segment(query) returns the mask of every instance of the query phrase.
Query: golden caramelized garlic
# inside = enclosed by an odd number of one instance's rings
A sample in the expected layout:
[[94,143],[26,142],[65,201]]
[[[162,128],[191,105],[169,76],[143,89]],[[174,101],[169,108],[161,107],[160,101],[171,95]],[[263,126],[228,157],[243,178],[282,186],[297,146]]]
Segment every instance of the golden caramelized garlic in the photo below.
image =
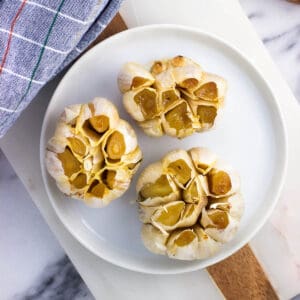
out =
[[218,252],[223,244],[231,240],[236,233],[244,210],[243,198],[240,193],[240,182],[239,177],[232,167],[218,159],[217,155],[206,148],[193,148],[188,151],[182,150],[171,151],[159,161],[149,165],[143,171],[138,179],[136,189],[138,194],[139,216],[143,225],[141,234],[143,242],[146,248],[155,254],[167,255],[171,258],[185,260],[203,259],[211,256]]
[[123,93],[123,103],[125,108],[132,118],[136,120],[147,135],[158,137],[165,134],[171,136],[179,138],[183,138],[196,132],[200,132],[208,129],[213,126],[218,113],[218,109],[222,106],[228,85],[224,79],[216,75],[204,72],[200,66],[191,59],[183,56],[177,56],[167,60],[155,61],[151,66],[149,71],[144,67],[135,63],[128,63],[123,66],[118,77],[119,90]]
[[73,105],[66,107],[58,122],[54,135],[48,142],[45,159],[47,169],[50,174],[56,181],[58,188],[65,194],[70,197],[82,200],[88,205],[94,207],[102,207],[108,204],[113,200],[119,197],[128,189],[132,176],[136,171],[142,159],[142,154],[134,131],[128,123],[120,118],[117,109],[111,102],[104,98],[95,98],[92,102],[85,104]]

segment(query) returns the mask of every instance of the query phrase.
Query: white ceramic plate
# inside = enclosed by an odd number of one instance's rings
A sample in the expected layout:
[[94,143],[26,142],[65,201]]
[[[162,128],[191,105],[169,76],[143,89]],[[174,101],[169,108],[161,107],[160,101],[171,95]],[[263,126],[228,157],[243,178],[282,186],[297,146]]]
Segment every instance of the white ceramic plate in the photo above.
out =
[[[281,190],[286,164],[286,140],[283,120],[276,100],[267,84],[253,65],[235,49],[223,41],[209,34],[189,28],[175,25],[155,25],[128,30],[112,37],[96,46],[77,61],[63,78],[56,90],[48,107],[43,124],[40,147],[42,173],[47,192],[54,209],[63,223],[73,236],[94,254],[116,265],[133,270],[147,273],[160,274],[180,273],[204,268],[227,257],[248,242],[264,223],[272,211]],[[150,163],[158,160],[168,151],[178,148],[188,149],[195,146],[206,146],[233,165],[241,175],[242,191],[245,201],[245,211],[238,234],[231,242],[224,246],[220,252],[212,258],[196,261],[183,262],[152,254],[145,249],[140,238],[140,227],[136,206],[129,203],[136,199],[135,188],[136,180],[142,170]],[[87,102],[97,96],[107,97],[116,104],[122,117],[130,122],[136,131],[144,156],[144,160],[133,180],[130,189],[119,199],[102,209],[93,209],[87,207],[79,201],[66,198],[57,188],[54,181],[46,172],[44,162],[46,142],[53,134],[58,117],[66,105]],[[153,138],[146,136],[124,110],[116,80],[120,68],[125,62],[132,61],[146,64],[156,59],[174,56],[179,54],[190,57],[201,64],[205,70],[221,75],[228,80],[229,88],[223,113],[215,129],[201,134],[195,134],[183,140],[177,140],[169,137]]]

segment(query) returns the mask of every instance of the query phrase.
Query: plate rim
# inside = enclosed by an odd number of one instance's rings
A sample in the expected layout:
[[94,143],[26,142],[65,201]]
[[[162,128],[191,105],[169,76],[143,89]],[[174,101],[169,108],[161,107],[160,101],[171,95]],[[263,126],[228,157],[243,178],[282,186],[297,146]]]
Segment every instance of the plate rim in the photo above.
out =
[[[85,248],[96,256],[116,266],[132,271],[148,274],[180,274],[200,270],[217,263],[227,258],[236,252],[248,243],[253,238],[266,222],[269,218],[279,200],[286,177],[288,160],[288,136],[283,112],[281,106],[270,85],[261,72],[255,65],[253,61],[241,52],[238,48],[234,46],[227,40],[207,31],[194,27],[175,24],[152,24],[128,29],[111,36],[90,49],[85,53],[73,64],[63,76],[56,87],[47,106],[44,116],[41,130],[39,150],[40,154],[40,164],[43,182],[47,195],[54,210],[57,216],[63,225],[72,236],[76,240]],[[182,31],[200,35],[212,39],[223,46],[227,47],[235,53],[252,68],[255,76],[259,78],[269,93],[272,100],[272,107],[276,109],[277,116],[275,120],[281,129],[280,138],[283,143],[279,152],[281,160],[281,169],[279,173],[277,189],[274,194],[273,199],[268,208],[260,219],[253,225],[253,229],[237,243],[230,248],[225,252],[220,251],[219,256],[210,257],[208,262],[198,261],[202,264],[195,264],[184,267],[179,266],[169,270],[165,268],[160,270],[148,268],[144,268],[119,260],[115,260],[110,256],[102,255],[75,232],[61,214],[55,202],[52,198],[46,178],[48,175],[46,169],[44,160],[45,152],[44,145],[46,145],[45,141],[46,121],[48,118],[50,104],[55,97],[63,82],[67,76],[72,70],[75,65],[79,64],[81,59],[86,56],[91,55],[99,48],[103,47],[107,44],[119,39],[124,36],[148,30],[158,30],[163,28],[169,30]]]

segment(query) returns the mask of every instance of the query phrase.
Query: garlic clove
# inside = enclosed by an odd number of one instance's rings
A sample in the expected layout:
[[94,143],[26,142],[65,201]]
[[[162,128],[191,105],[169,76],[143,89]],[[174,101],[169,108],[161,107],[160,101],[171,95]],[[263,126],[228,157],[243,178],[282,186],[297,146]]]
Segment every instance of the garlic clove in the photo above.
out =
[[144,87],[146,88],[141,88],[134,91],[130,91],[125,93],[123,99],[123,103],[126,110],[136,121],[140,122],[152,119],[159,115],[159,107],[157,91],[155,89],[148,87]]
[[45,161],[47,169],[50,175],[56,180],[56,184],[63,193],[67,195],[72,195],[79,190],[83,189],[75,187],[77,186],[72,186],[72,181],[74,181],[79,174],[81,170],[80,164],[77,160],[72,154],[70,150],[66,150],[61,153],[57,153],[47,150],[46,153]]
[[104,139],[101,145],[101,148],[104,155],[105,159],[107,165],[114,165],[126,163],[132,162],[125,155],[131,154],[138,146],[137,142],[137,138],[135,133],[133,129],[129,124],[129,123],[123,120],[119,120],[119,122],[115,129],[109,132]]
[[190,98],[185,95],[183,97],[187,102],[191,109],[191,110],[199,124],[199,127],[195,129],[197,132],[201,132],[209,129],[214,126],[219,110],[219,105],[217,102],[215,103],[201,100],[197,99],[195,100]]
[[199,202],[191,204],[186,204],[185,210],[180,221],[178,225],[178,227],[186,227],[194,225],[199,217],[203,208],[205,205],[205,200],[201,201],[197,201]]
[[201,202],[203,207],[205,207],[207,204],[207,197],[205,192],[201,184],[200,178],[198,178],[202,175],[197,175],[199,176],[196,176],[185,190],[183,190],[182,197],[183,195],[183,200],[187,203],[197,203]]
[[215,240],[220,242],[225,243],[231,240],[235,235],[239,225],[239,221],[231,217],[229,213],[225,211],[218,209],[203,209],[201,218],[200,223],[204,227],[206,234]]
[[193,91],[193,94],[199,99],[211,102],[218,102],[222,104],[226,94],[227,90],[227,84],[226,80],[221,77],[214,74],[208,73],[204,73],[201,83],[199,87]]
[[203,207],[203,204],[200,202],[196,204],[187,204],[183,201],[174,201],[163,205],[157,208],[154,212],[151,218],[151,223],[156,227],[162,231],[168,231],[173,230],[179,228],[191,226],[195,224],[200,214]]
[[207,195],[212,196],[216,198],[228,196],[233,194],[237,192],[240,188],[240,178],[237,172],[229,165],[221,160],[217,160],[212,169],[208,172],[206,177],[201,177],[201,183]]
[[183,201],[179,200],[164,204],[156,209],[151,217],[151,222],[155,227],[164,232],[166,232],[178,228],[180,222],[184,213],[186,205]]
[[115,199],[119,198],[124,192],[125,191],[120,189],[118,190],[111,190],[107,189],[105,185],[102,183],[95,180],[90,187],[86,193],[85,193],[83,201],[89,206],[95,208],[102,208],[106,206],[112,201]]
[[90,182],[87,188],[84,196],[84,200],[87,205],[97,208],[103,207],[109,204],[113,200],[121,196],[129,187],[131,179],[131,175],[129,174],[128,170],[123,167],[120,167],[116,169],[105,168],[100,171],[101,173]]
[[119,121],[119,116],[116,108],[111,102],[104,98],[96,98],[90,103],[82,105],[81,110],[76,122],[76,133],[86,137],[89,141],[92,146],[97,146],[102,140],[106,134],[106,133],[115,128]]
[[[97,132],[103,132],[104,129],[109,130],[107,129],[112,129],[116,128],[120,118],[119,119],[119,114],[117,109],[115,105],[113,104],[108,100],[104,98],[97,97],[92,100],[90,107],[94,106],[93,107],[92,109],[93,111],[92,115],[96,118],[92,124],[93,126],[95,123],[94,129],[99,131]],[[108,118],[103,118],[106,117]]]
[[129,62],[131,63],[126,63],[122,68],[118,76],[118,85],[121,92],[123,93],[143,87],[147,87],[151,86],[154,82],[154,78],[151,73],[147,71],[144,67],[136,63]]
[[173,108],[174,107],[182,101],[180,98],[180,93],[177,89],[173,88],[166,88],[168,89],[159,90],[158,94],[159,100],[159,105],[161,112],[166,112]]
[[124,120],[120,120],[117,127],[116,126],[115,130],[121,133],[124,137],[125,145],[126,145],[124,154],[126,155],[132,152],[138,147],[137,138],[135,132],[131,126],[128,122]]
[[197,114],[198,120],[201,126],[201,130],[206,130],[210,129],[214,125],[216,117],[217,117],[218,111],[217,107],[216,107],[212,105],[198,105],[197,108]]
[[197,106],[198,101],[202,101],[200,99],[196,97],[193,93],[193,91],[190,91],[183,88],[178,87],[178,91],[180,92],[181,96],[181,98],[185,100],[190,104],[196,104]]
[[155,206],[172,201],[179,199],[180,194],[177,186],[172,180],[169,175],[164,174],[161,162],[157,162],[152,164],[145,168],[138,179],[136,187],[137,192],[139,196],[139,204],[146,206]]
[[88,153],[88,146],[84,138],[79,136],[74,136],[72,137],[68,137],[67,140],[67,145],[70,149],[75,157],[81,162]]
[[197,258],[196,256],[197,252],[198,244],[198,238],[195,232],[191,229],[180,229],[182,230],[177,230],[171,233],[167,243],[167,253],[170,258],[173,258],[181,260],[193,260]]
[[188,104],[184,101],[180,101],[177,105],[165,113],[162,117],[162,123],[164,131],[169,135],[175,137],[182,138],[190,135],[194,133],[195,129],[199,127],[199,123],[192,113],[191,109]]
[[89,105],[87,104],[83,104],[79,115],[77,119],[76,124],[75,131],[76,135],[80,135],[86,137],[91,145],[92,146],[96,146],[100,143],[101,139],[104,135],[96,131],[91,124],[90,125],[89,119],[93,117],[93,114],[91,109]]
[[189,185],[192,180],[196,175],[194,167],[190,157],[185,150],[175,150],[168,153],[162,160],[163,169],[165,173],[170,174],[178,186],[184,189]]
[[127,169],[122,167],[118,167],[120,168],[114,169],[105,168],[102,172],[100,176],[101,180],[109,190],[121,190],[123,191],[128,189],[130,183],[130,179],[131,177]]

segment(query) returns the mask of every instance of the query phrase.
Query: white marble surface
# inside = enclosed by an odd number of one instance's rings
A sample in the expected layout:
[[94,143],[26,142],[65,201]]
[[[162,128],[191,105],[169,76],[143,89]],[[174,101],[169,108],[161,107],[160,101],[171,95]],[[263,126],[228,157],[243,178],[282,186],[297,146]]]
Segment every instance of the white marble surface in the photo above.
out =
[[61,299],[93,299],[87,288],[51,232],[35,206],[31,200],[29,195],[0,150],[0,259],[0,299],[59,299],[59,297],[66,297]]
[[[27,193],[2,154],[0,154],[0,272],[6,276],[1,276],[0,285],[0,299],[91,299],[92,297],[51,233],[31,201]],[[290,295],[300,294],[300,237],[299,233],[300,219],[297,214],[300,210],[300,203],[295,190],[288,200],[280,201],[270,220],[253,240],[251,244],[276,287],[290,287]],[[261,38],[265,43],[275,61],[300,102],[300,6],[287,3],[282,0],[240,0]],[[271,275],[281,272],[288,272],[289,276],[282,277],[279,283],[278,277]],[[265,250],[267,240],[270,246],[270,256]],[[274,257],[278,258],[274,264]]]

